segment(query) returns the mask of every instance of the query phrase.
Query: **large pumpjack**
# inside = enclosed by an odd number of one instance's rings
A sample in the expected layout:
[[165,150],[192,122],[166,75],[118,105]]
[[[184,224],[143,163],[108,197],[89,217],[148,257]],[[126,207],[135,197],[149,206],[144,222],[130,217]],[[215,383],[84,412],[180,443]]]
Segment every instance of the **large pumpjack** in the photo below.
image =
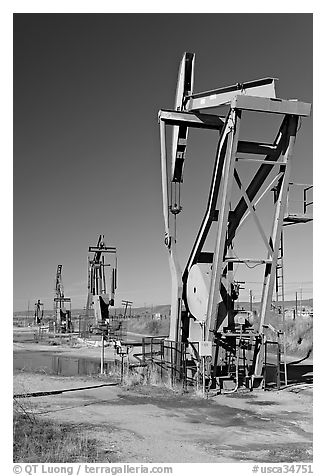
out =
[[[89,246],[88,269],[88,292],[86,308],[86,314],[89,319],[93,311],[95,322],[95,327],[105,323],[109,318],[109,307],[114,306],[115,291],[117,286],[117,257],[116,248],[111,246],[106,246],[104,240],[104,235],[100,235],[96,246]],[[109,263],[105,263],[105,257],[109,254],[113,255]],[[109,282],[107,287],[107,279],[106,274],[110,275],[108,278]],[[108,273],[105,269],[109,269]]]
[[57,267],[55,286],[54,310],[55,316],[55,326],[56,332],[61,333],[70,333],[74,330],[72,328],[71,309],[71,298],[65,297],[64,293],[64,289],[62,275],[62,266],[60,263]]
[[[165,231],[165,243],[168,250],[172,284],[171,295],[171,316],[169,340],[176,343],[183,342],[187,344],[187,365],[197,361],[197,368],[202,368],[209,386],[233,391],[243,384],[251,388],[264,384],[264,329],[269,323],[274,285],[276,281],[289,186],[291,168],[294,161],[293,153],[299,120],[310,115],[311,105],[300,101],[279,99],[275,92],[275,78],[265,78],[199,93],[193,93],[195,54],[185,53],[180,65],[174,110],[159,110],[163,204]],[[213,168],[207,204],[198,232],[186,265],[182,271],[177,252],[176,222],[182,209],[180,189],[182,183],[189,133],[192,128],[216,131],[218,137],[216,157]],[[240,129],[248,114],[280,118],[280,125],[274,141],[267,143],[263,141],[242,139]],[[244,268],[247,273],[261,267],[260,282],[260,305],[256,315],[252,310],[238,309],[236,303],[245,280],[236,279],[235,273]],[[252,239],[260,242],[257,251],[258,256],[250,257],[244,255],[241,248],[242,233],[250,220]],[[166,126],[172,126],[172,147],[167,152],[166,135]],[[173,365],[178,366],[184,365],[175,352]],[[302,223],[310,220],[305,210],[305,216],[301,216]],[[171,165],[168,166],[167,154],[171,154]],[[221,113],[221,107],[228,110],[225,115]],[[202,150],[201,162],[206,153]]]

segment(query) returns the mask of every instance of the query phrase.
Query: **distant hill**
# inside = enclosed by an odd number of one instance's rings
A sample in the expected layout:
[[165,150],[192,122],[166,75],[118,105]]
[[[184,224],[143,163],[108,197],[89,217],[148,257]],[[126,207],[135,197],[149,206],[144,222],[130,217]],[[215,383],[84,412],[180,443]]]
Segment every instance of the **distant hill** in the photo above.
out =
[[[310,299],[302,300],[301,305],[306,308],[313,308],[313,300],[311,297]],[[290,309],[295,308],[296,303],[295,300],[291,300],[287,301],[284,301],[284,305],[285,309]],[[237,307],[242,308],[242,307],[247,310],[248,310],[250,305],[249,302],[246,302],[236,301],[235,305],[236,309]],[[255,302],[254,301],[253,306],[254,309],[258,309],[260,305],[260,302]],[[300,306],[300,302],[298,299],[297,305]]]
[[[132,315],[149,315],[157,313],[164,315],[169,315],[170,309],[170,305],[166,304],[167,305],[161,305],[144,307],[140,307],[136,308],[134,306],[131,310]],[[124,314],[126,308],[122,307],[118,307],[116,308],[110,308],[110,314],[115,315]],[[85,315],[85,309],[81,308],[72,309],[72,316],[76,317],[80,315]],[[24,316],[24,317],[28,314],[27,310],[23,311],[16,311],[12,313],[15,319],[20,316]],[[44,309],[44,316],[52,316],[54,313],[53,309]],[[30,317],[34,316],[34,310],[30,308],[29,315]],[[127,317],[130,313],[129,307],[127,310]]]
[[[168,316],[170,312],[170,304],[163,304],[161,305],[151,306],[134,308],[133,307],[131,311],[132,315],[149,315],[157,313]],[[85,314],[85,309],[80,309],[72,309],[72,316],[77,317]],[[124,314],[125,310],[122,306],[118,308],[114,308],[110,310],[110,314]],[[310,299],[302,300],[302,307],[313,307],[313,300],[311,297]],[[244,302],[240,301],[236,303],[236,307],[247,309],[249,309],[249,302]],[[285,301],[285,308],[291,309],[295,307],[295,303],[294,299],[289,301]],[[25,311],[17,311],[13,313],[14,318],[27,315],[27,310]],[[48,310],[44,310],[44,315],[53,316],[53,309]],[[253,302],[253,309],[259,309],[260,302]],[[34,316],[34,310],[29,310],[29,316]],[[130,311],[128,308],[127,315],[129,315]],[[299,307],[299,300],[298,305]]]

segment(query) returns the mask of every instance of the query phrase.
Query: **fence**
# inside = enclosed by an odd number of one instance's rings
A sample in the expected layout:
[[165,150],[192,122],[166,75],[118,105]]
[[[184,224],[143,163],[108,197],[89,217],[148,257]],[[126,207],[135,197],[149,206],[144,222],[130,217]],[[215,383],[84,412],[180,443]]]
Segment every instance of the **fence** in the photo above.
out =
[[[220,342],[213,343],[213,357],[218,351],[217,367],[215,376],[212,375],[212,357],[202,358],[199,351],[199,342],[186,343],[170,341],[165,338],[147,337],[142,339],[141,352],[132,354],[140,363],[130,365],[135,367],[146,366],[151,363],[158,368],[163,382],[168,382],[172,387],[180,383],[185,389],[189,386],[195,386],[207,389],[219,388],[225,392],[232,392],[241,387],[251,388],[252,384],[257,386],[262,383],[262,378],[256,378],[254,384],[251,379],[254,357],[257,347],[257,336],[243,336],[235,336],[234,349]],[[276,368],[276,385],[279,389],[282,382],[280,364],[280,349],[278,348],[276,355],[276,364],[272,365],[265,360],[264,376],[270,385],[273,385],[271,374]],[[265,349],[265,359],[267,354],[267,345]],[[268,341],[269,346],[273,343]]]
[[[141,347],[142,351],[139,353],[134,353],[133,356],[138,360],[139,364],[131,364],[130,367],[136,367],[145,366],[151,363],[158,368],[162,382],[168,382],[172,387],[180,383],[185,389],[189,385],[195,385],[198,380],[200,374],[200,370],[198,365],[189,352],[189,347],[186,343],[169,341],[165,338],[153,337],[146,337],[142,339]],[[198,342],[193,344],[198,353]]]

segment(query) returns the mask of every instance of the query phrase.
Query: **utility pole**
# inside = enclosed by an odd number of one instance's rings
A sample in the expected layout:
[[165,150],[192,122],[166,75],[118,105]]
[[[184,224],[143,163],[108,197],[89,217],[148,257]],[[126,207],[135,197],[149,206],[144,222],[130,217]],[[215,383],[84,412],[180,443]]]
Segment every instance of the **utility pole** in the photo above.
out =
[[302,286],[300,289],[300,315],[302,318]]
[[104,373],[104,333],[102,330],[101,343],[101,367],[100,372],[102,376]]
[[131,317],[131,309],[133,302],[131,301],[126,300],[122,300],[122,305],[125,306],[124,313],[123,319],[124,317],[124,320],[127,316],[127,311],[128,307],[130,308],[129,317]]
[[101,361],[100,372],[102,375],[105,374],[104,368],[105,356],[105,336],[109,335],[108,334],[108,324],[106,323],[102,323],[100,324],[101,334]]
[[253,302],[252,298],[253,298],[252,294],[252,290],[250,288],[249,292],[250,298],[250,311],[254,310],[253,309]]
[[297,317],[298,313],[298,298],[297,294],[298,294],[296,290],[295,297],[295,313],[294,320]]

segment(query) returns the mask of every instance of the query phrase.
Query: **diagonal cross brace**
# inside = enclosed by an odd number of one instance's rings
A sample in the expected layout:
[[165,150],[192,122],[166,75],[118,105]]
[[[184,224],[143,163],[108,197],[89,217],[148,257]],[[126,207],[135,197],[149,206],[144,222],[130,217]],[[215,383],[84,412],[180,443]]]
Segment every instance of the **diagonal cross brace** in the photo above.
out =
[[272,256],[273,252],[273,250],[269,242],[268,241],[262,226],[257,216],[255,207],[253,205],[249,199],[247,194],[243,188],[240,178],[236,169],[235,167],[234,172],[234,176],[237,184],[238,184],[241,194],[245,201],[248,207],[249,211],[252,215],[259,231],[268,251],[268,258]]
[[[257,206],[260,201],[261,201],[268,191],[272,190],[271,189],[277,181],[279,181],[282,176],[282,173],[278,173],[273,179],[266,187],[259,197],[255,202],[253,205],[255,207]],[[250,213],[248,210],[243,216],[237,228],[238,231],[242,226],[243,224],[250,214]]]

